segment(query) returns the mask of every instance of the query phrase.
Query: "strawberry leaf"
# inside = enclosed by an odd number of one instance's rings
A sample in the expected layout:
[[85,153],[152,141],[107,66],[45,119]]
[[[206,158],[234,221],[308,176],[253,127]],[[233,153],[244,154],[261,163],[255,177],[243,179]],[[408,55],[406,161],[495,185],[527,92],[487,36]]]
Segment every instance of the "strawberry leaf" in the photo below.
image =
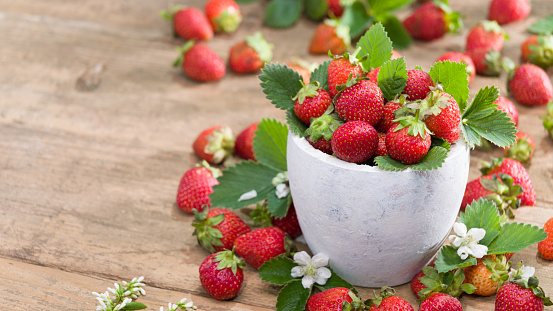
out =
[[447,156],[448,150],[442,147],[436,146],[431,148],[427,154],[423,158],[420,162],[414,164],[408,165],[393,159],[389,155],[383,156],[379,156],[375,158],[375,162],[379,167],[381,169],[388,171],[400,171],[409,168],[416,171],[423,171],[435,169],[441,167]]
[[287,257],[283,256],[276,256],[265,262],[259,269],[259,276],[262,280],[270,283],[274,285],[283,285],[296,279],[291,276],[291,271],[293,267],[298,265],[291,259]]
[[303,287],[302,282],[298,279],[297,281],[293,281],[286,284],[281,290],[278,295],[276,306],[276,311],[303,311],[311,293],[311,288],[307,289]]
[[368,0],[368,3],[372,11],[376,13],[377,14],[381,12],[392,11],[400,8],[414,1],[415,0],[390,0],[386,1],[376,0]]
[[435,263],[436,270],[440,273],[445,273],[452,270],[465,267],[472,266],[477,264],[476,258],[472,257],[462,260],[458,254],[457,255],[457,250],[450,245],[442,247],[438,253]]
[[308,126],[299,119],[294,112],[293,109],[291,109],[286,111],[286,117],[287,123],[289,127],[292,132],[300,137],[304,137],[306,136],[305,131],[307,130]]
[[302,1],[292,0],[271,0],[265,9],[264,18],[264,25],[275,28],[284,28],[289,27],[295,24],[301,14],[302,10]]
[[541,19],[537,21],[528,28],[528,31],[531,33],[540,35],[540,34],[544,35],[548,35],[553,33],[553,15],[548,16],[548,17]]
[[267,202],[267,210],[270,215],[278,218],[282,218],[286,216],[289,207],[292,201],[291,194],[283,198],[278,198],[276,195],[276,191],[274,191],[268,195]]
[[362,34],[368,25],[374,21],[374,16],[369,15],[363,3],[359,1],[355,1],[351,6],[347,6],[344,10],[343,14],[340,18],[340,23],[349,27],[350,31],[350,37],[354,38]]
[[254,138],[253,143],[254,152],[259,163],[275,168],[276,170],[285,171],[287,170],[286,154],[286,149],[288,130],[287,126],[273,119],[264,119],[259,122]]
[[452,96],[456,101],[461,111],[463,111],[467,105],[467,101],[469,97],[468,76],[466,69],[466,65],[460,63],[448,61],[441,61],[435,63],[430,70],[429,74],[434,82],[442,85],[444,91]]
[[487,246],[496,238],[499,233],[501,228],[500,221],[500,216],[496,205],[491,201],[480,198],[479,200],[474,202],[466,207],[465,212],[461,212],[457,220],[457,221],[465,224],[468,230],[475,228],[483,228],[486,232],[486,236],[478,243]]
[[341,287],[347,288],[351,290],[357,295],[359,294],[355,287],[335,273],[330,267],[328,267],[331,271],[331,276],[326,282],[324,285],[315,285],[322,291],[332,288]]
[[330,63],[330,60],[328,60],[323,63],[312,72],[310,76],[310,83],[317,81],[320,85],[320,87],[328,92],[329,88],[328,81],[328,67]]
[[392,57],[392,43],[381,23],[377,23],[372,25],[360,39],[358,43],[358,47],[361,47],[361,51],[359,52],[358,57],[361,58],[368,55],[367,59],[361,63],[362,67],[367,71],[369,71],[373,68],[380,67]]
[[541,241],[547,238],[547,233],[542,229],[536,226],[533,226],[529,224],[517,223],[507,223],[502,226],[496,239],[492,241],[488,247],[488,254],[501,254],[517,252],[533,244]]
[[277,108],[285,110],[293,109],[294,105],[294,101],[292,99],[302,87],[301,81],[302,79],[300,75],[294,70],[281,64],[270,63],[272,64],[266,64],[259,78],[262,82],[260,84],[266,96]]
[[381,67],[378,74],[377,79],[379,88],[382,90],[384,97],[388,100],[392,100],[398,95],[402,93],[406,85],[407,79],[407,72],[405,60],[403,57],[386,61]]
[[[408,47],[412,42],[412,38],[397,17],[391,14],[387,13],[379,13],[376,17],[376,21],[382,23],[389,36],[394,48],[399,49],[403,49]],[[383,3],[387,3],[387,1],[378,1]]]

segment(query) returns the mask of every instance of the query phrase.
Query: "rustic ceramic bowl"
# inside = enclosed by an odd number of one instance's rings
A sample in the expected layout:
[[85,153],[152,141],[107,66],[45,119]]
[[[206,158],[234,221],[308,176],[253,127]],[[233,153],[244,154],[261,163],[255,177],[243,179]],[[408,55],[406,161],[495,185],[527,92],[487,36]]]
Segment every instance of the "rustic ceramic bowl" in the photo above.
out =
[[394,286],[409,282],[435,255],[448,236],[458,213],[468,176],[469,166],[469,149],[461,139],[453,145],[443,165],[440,169],[420,172],[409,169],[399,172],[390,172],[366,165],[359,165],[343,161],[314,149],[305,139],[291,133],[288,137],[287,150],[288,172],[291,192],[301,228],[308,245],[313,254],[324,252],[330,259],[329,264],[338,275],[355,285],[369,287]]

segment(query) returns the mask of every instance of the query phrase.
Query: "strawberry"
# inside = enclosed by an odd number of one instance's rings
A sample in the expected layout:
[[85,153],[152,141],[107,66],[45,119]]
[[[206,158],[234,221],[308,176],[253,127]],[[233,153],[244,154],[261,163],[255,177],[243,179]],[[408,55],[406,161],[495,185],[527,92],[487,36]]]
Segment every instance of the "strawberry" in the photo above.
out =
[[234,150],[235,140],[232,131],[229,127],[217,125],[204,130],[198,136],[193,143],[192,147],[196,155],[202,159],[212,164],[219,164],[231,157]]
[[184,173],[180,181],[177,192],[176,200],[178,207],[188,213],[192,215],[194,210],[201,212],[206,206],[210,206],[210,202],[209,195],[213,192],[212,187],[218,184],[217,177],[221,174],[219,169],[210,167],[206,161],[203,161],[202,164],[197,165],[196,167],[188,170]]
[[496,50],[487,48],[474,48],[476,49],[467,50],[465,52],[472,60],[474,64],[475,68],[477,74],[487,76],[499,76],[502,68],[502,64],[503,60],[500,52]]
[[318,25],[311,39],[308,50],[312,54],[327,54],[329,51],[333,54],[342,54],[349,49],[351,43],[351,39],[349,36],[349,30],[344,31],[345,27],[336,20],[328,19]]
[[216,81],[220,79],[225,75],[226,69],[225,64],[221,58],[210,48],[206,45],[199,43],[195,44],[195,41],[188,41],[183,47],[179,49],[179,58],[174,62],[173,66],[176,67],[182,64],[182,68],[187,76],[197,81],[204,82]]
[[233,251],[222,251],[210,255],[203,261],[199,268],[199,274],[202,287],[206,290],[209,295],[217,300],[228,300],[234,298],[238,293],[242,285],[244,276],[243,273],[242,268],[245,264],[238,258],[237,258]]
[[384,109],[384,99],[383,94],[377,84],[367,80],[362,80],[355,82],[358,80],[352,80],[347,84],[345,85],[345,89],[339,93],[335,99],[335,110],[340,117],[345,121],[364,121],[374,126],[379,122],[382,117]]
[[511,176],[504,174],[499,174],[497,175],[491,175],[481,176],[467,183],[461,205],[461,210],[464,211],[467,205],[469,205],[481,198],[484,198],[495,202],[501,214],[505,214],[510,218],[514,218],[513,209],[517,209],[520,205],[520,200],[518,197],[523,193],[522,186],[514,184],[514,180]]
[[496,294],[501,279],[505,280],[508,276],[508,269],[506,259],[501,255],[502,259],[497,258],[495,255],[486,255],[481,259],[477,259],[477,264],[475,265],[464,268],[465,282],[473,285],[477,288],[474,292],[475,295],[484,296],[490,296]]
[[222,208],[214,208],[200,213],[196,213],[195,218],[192,224],[195,228],[193,235],[197,236],[198,241],[200,245],[210,252],[218,252],[224,250],[231,250],[235,239],[239,236],[250,231],[251,231],[250,227],[238,216],[231,210]]
[[425,274],[423,270],[422,270],[416,274],[413,278],[410,283],[410,287],[413,293],[416,297],[418,300],[421,296],[419,292],[424,289],[428,287],[422,283],[420,279],[425,276]]
[[553,35],[533,35],[526,39],[521,46],[522,57],[525,62],[529,62],[538,66],[546,70],[551,66],[553,66]]
[[263,264],[265,262],[278,255],[286,253],[286,249],[287,245],[285,233],[280,228],[274,227],[267,227],[254,230],[239,236],[234,242],[235,252],[254,268],[259,269]]
[[415,9],[402,23],[406,30],[413,38],[426,41],[429,41],[441,38],[448,32],[455,32],[460,27],[461,23],[460,15],[456,12],[452,11],[445,3],[432,2],[428,2]]
[[441,138],[450,143],[455,142],[459,137],[459,128],[461,115],[459,106],[453,97],[447,93],[439,90],[432,91],[424,100],[423,103],[424,110],[421,109],[421,116],[428,129],[437,137]]
[[274,46],[266,41],[261,32],[257,32],[253,35],[247,36],[244,40],[237,43],[230,48],[229,55],[229,67],[236,73],[242,74],[247,73],[254,73],[260,70],[264,65],[266,63],[272,61],[272,50]]
[[336,288],[331,288],[313,295],[308,299],[306,306],[306,311],[329,311],[342,310],[342,303],[345,301],[352,303],[353,299],[350,294],[350,289],[342,287],[334,287]]
[[230,33],[235,31],[241,23],[242,19],[240,8],[234,0],[209,0],[205,5],[204,10],[207,17],[214,31],[218,33]]
[[194,7],[187,7],[175,6],[166,11],[162,11],[160,14],[163,18],[171,22],[173,27],[174,34],[185,40],[210,40],[213,36],[213,30],[205,14],[200,10]]
[[451,51],[453,52],[447,52],[441,55],[435,62],[444,61],[448,61],[460,63],[465,65],[468,77],[469,83],[470,83],[474,80],[476,73],[476,71],[474,63],[471,57],[466,54],[461,53]]
[[508,37],[505,32],[502,28],[497,22],[493,21],[483,21],[471,28],[466,38],[466,42],[465,49],[466,51],[478,49],[483,48],[495,50],[500,51],[503,49],[504,41]]
[[381,67],[376,67],[378,68],[375,68],[368,73],[366,74],[366,78],[368,78],[368,80],[374,83],[378,83],[378,79],[377,79],[380,68]]
[[533,138],[526,133],[519,130],[516,134],[516,142],[510,146],[504,148],[504,153],[506,157],[514,159],[522,163],[526,163],[532,158],[535,148],[535,143]]
[[324,114],[317,118],[313,119],[309,127],[305,132],[307,136],[306,138],[311,145],[315,148],[323,152],[328,154],[332,154],[332,148],[331,139],[334,132],[337,128],[343,124],[343,121],[334,113],[330,114]]
[[331,17],[341,17],[343,13],[344,9],[344,7],[340,4],[340,0],[325,0],[328,4],[328,15]]
[[553,217],[552,217],[544,224],[543,228],[546,233],[547,233],[547,237],[545,240],[538,242],[538,251],[540,255],[543,259],[549,260],[553,260]]
[[290,236],[290,238],[294,239],[298,237],[302,234],[301,228],[299,224],[295,208],[293,202],[289,207],[286,215],[282,218],[271,217],[271,221],[272,225],[281,229]]
[[312,119],[322,116],[332,103],[332,100],[330,94],[322,88],[318,81],[304,85],[292,99],[294,101],[294,113],[301,121],[308,125],[310,124]]
[[436,292],[431,294],[425,299],[421,302],[419,307],[419,311],[462,311],[463,309],[461,304],[458,299],[450,295],[443,293]]
[[408,101],[414,101],[420,99],[424,99],[430,91],[430,87],[435,86],[429,74],[422,70],[418,69],[412,69],[408,71],[408,78],[403,93],[404,94],[408,95]]
[[379,296],[374,299],[371,299],[366,302],[366,306],[369,307],[369,311],[385,311],[389,310],[400,311],[414,311],[413,307],[405,300],[395,294],[395,290],[392,288],[384,286],[381,290]]
[[519,117],[518,111],[514,103],[508,99],[502,96],[499,96],[497,100],[493,103],[496,104],[498,109],[500,109],[506,113],[510,117],[512,122],[517,126]]
[[386,133],[393,124],[393,122],[396,118],[394,112],[403,106],[403,104],[405,101],[405,97],[402,96],[397,100],[390,101],[385,104],[384,107],[383,115],[381,119],[374,127],[381,133]]
[[338,127],[334,132],[331,139],[331,143],[333,152],[336,157],[347,162],[358,163],[364,163],[373,157],[378,145],[378,133],[371,124],[363,121],[349,121]]
[[357,63],[357,59],[346,52],[343,56],[333,57],[328,66],[328,77],[329,93],[333,99],[339,92],[337,87],[341,85],[346,84],[351,74],[351,79],[361,77],[363,74],[363,70],[359,64]]
[[378,136],[378,144],[377,148],[375,152],[375,156],[384,156],[388,154],[386,148],[386,134],[384,133],[380,133],[379,131]]
[[508,158],[494,158],[491,163],[485,162],[482,163],[481,172],[485,175],[491,175],[501,173],[509,175],[513,178],[514,184],[520,185],[524,191],[521,195],[517,197],[521,199],[521,205],[527,206],[531,206],[535,205],[536,199],[536,195],[528,173],[522,164],[516,160]]
[[309,82],[310,80],[311,72],[318,67],[316,63],[311,63],[307,61],[298,58],[288,62],[287,61],[286,66],[296,71],[302,78],[305,83]]
[[431,138],[429,132],[426,130],[417,130],[416,128],[421,126],[412,124],[404,127],[401,123],[395,123],[390,128],[386,134],[386,149],[390,157],[405,164],[411,164],[418,163],[429,151],[431,143]]
[[259,123],[260,122],[256,122],[251,124],[237,135],[235,140],[234,151],[241,157],[246,160],[250,160],[257,161],[255,155],[253,147],[253,141],[255,136],[255,132]]
[[529,15],[531,9],[530,4],[528,0],[492,0],[490,3],[488,13],[488,20],[496,21],[500,25],[506,24],[524,19]]
[[514,71],[509,74],[508,85],[509,91],[518,102],[524,105],[533,106],[543,106],[553,99],[553,88],[548,75],[542,68],[532,64],[523,64],[516,68]]
[[545,306],[551,306],[553,303],[550,298],[546,296],[543,290],[539,285],[539,280],[533,275],[536,270],[532,267],[527,267],[523,266],[521,261],[515,271],[511,270],[509,280],[501,286],[497,293],[495,301],[495,311],[509,311],[513,310],[528,311],[543,311]]

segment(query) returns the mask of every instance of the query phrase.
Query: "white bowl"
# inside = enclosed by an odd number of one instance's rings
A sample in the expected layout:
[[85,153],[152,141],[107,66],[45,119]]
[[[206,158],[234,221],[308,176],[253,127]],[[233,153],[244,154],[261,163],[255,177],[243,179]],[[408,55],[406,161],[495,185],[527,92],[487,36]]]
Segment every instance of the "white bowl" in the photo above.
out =
[[421,172],[409,169],[399,172],[388,172],[375,167],[345,162],[315,149],[305,139],[289,133],[287,147],[287,163],[291,192],[302,232],[312,253],[326,253],[330,259],[329,264],[337,274],[354,285],[369,287],[394,286],[406,283],[427,264],[431,261],[448,236],[457,216],[467,181],[470,161],[469,149],[461,139],[453,144],[443,166],[439,169]]

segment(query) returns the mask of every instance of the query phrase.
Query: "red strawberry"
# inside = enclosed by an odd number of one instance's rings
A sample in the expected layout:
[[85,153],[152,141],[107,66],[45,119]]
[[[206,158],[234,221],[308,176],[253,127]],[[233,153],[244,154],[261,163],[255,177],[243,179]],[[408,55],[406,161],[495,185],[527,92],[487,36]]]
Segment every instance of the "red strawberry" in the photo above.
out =
[[433,2],[429,2],[422,5],[416,9],[403,21],[403,25],[407,31],[413,38],[428,41],[434,40],[443,37],[448,32],[455,32],[460,26],[460,15],[456,12],[452,11],[447,5],[443,4],[438,5]]
[[552,217],[544,224],[543,228],[546,233],[547,233],[547,237],[545,240],[538,242],[538,251],[540,255],[543,259],[549,260],[553,260],[553,217]]
[[474,63],[471,57],[466,54],[461,53],[457,52],[447,52],[443,54],[434,62],[444,61],[448,61],[460,63],[465,64],[469,82],[470,83],[474,80],[476,73],[476,71]]
[[185,40],[210,40],[213,36],[213,30],[205,14],[200,10],[194,7],[187,7],[185,8],[178,6],[170,8],[168,11],[164,11],[160,13],[162,17],[172,23],[174,33]]
[[408,79],[405,87],[402,93],[408,95],[408,101],[414,101],[420,99],[424,99],[430,91],[430,87],[435,86],[429,74],[422,70],[418,69],[413,69],[408,71]]
[[518,184],[523,188],[524,192],[517,197],[521,199],[521,205],[530,206],[535,205],[536,199],[536,195],[528,173],[522,164],[516,160],[508,158],[496,158],[490,163],[484,161],[481,171],[484,175],[491,175],[501,173],[509,175],[513,178],[514,184]]
[[528,162],[532,158],[535,148],[535,143],[532,137],[526,133],[519,130],[516,134],[517,138],[514,144],[504,149],[504,153],[506,157],[514,159],[522,163]]
[[474,49],[466,50],[466,54],[472,58],[475,68],[477,74],[487,76],[499,76],[502,68],[502,64],[503,60],[500,52],[496,50],[487,48],[476,48]]
[[498,109],[500,109],[505,112],[509,116],[510,116],[512,122],[517,126],[519,117],[518,111],[514,103],[508,99],[502,96],[499,96],[497,100],[493,103],[496,104]]
[[245,73],[254,73],[260,70],[264,65],[272,60],[272,50],[274,46],[266,41],[261,32],[256,32],[254,35],[248,36],[243,40],[232,46],[229,53],[229,66],[234,72],[242,74]]
[[413,307],[405,300],[395,295],[395,289],[384,286],[381,290],[379,297],[375,297],[375,299],[372,299],[367,302],[367,307],[371,306],[370,307],[369,311],[386,311],[390,310],[399,311],[414,311]]
[[217,125],[209,128],[200,133],[193,143],[192,147],[197,156],[206,161],[212,164],[220,164],[226,159],[231,157],[234,149],[235,139],[230,128]]
[[378,144],[377,148],[375,152],[375,156],[384,156],[388,154],[386,148],[386,134],[384,133],[380,133],[379,131],[378,136]]
[[303,86],[292,99],[295,100],[294,105],[294,113],[301,121],[308,125],[310,124],[313,118],[317,118],[323,115],[332,103],[332,100],[330,94],[322,88],[318,82],[314,82]]
[[327,140],[323,137],[321,137],[315,141],[312,141],[312,138],[309,136],[305,138],[307,139],[307,140],[314,148],[319,150],[327,154],[332,155],[332,148],[331,141]]
[[242,17],[240,9],[236,2],[233,0],[209,0],[205,5],[204,10],[207,17],[212,26],[214,31],[219,33],[222,32],[227,33],[234,32],[238,27],[242,21]]
[[518,102],[524,105],[533,106],[543,106],[553,99],[553,88],[548,75],[542,68],[532,64],[523,64],[518,67],[512,72],[509,74],[508,87],[509,91]]
[[526,39],[521,46],[522,57],[525,62],[529,62],[538,66],[539,66],[545,70],[547,70],[548,67],[553,66],[553,35],[533,35]]
[[194,41],[188,41],[180,50],[179,48],[180,56],[172,65],[176,67],[182,64],[182,67],[186,75],[192,79],[202,82],[207,82],[219,80],[225,75],[226,69],[225,64],[221,58],[210,48],[206,45],[199,43],[195,44]]
[[293,202],[289,207],[286,215],[282,218],[271,217],[271,221],[272,225],[281,229],[290,236],[290,238],[294,239],[301,235],[302,233],[298,220],[295,208]]
[[381,133],[386,133],[393,124],[396,118],[394,114],[395,111],[403,106],[404,96],[398,100],[388,101],[384,106],[383,116],[381,120],[374,127]]
[[207,291],[209,295],[218,300],[228,300],[233,298],[238,294],[244,279],[242,268],[245,264],[231,251],[223,251],[209,255],[202,263],[199,268],[199,274],[202,287]]
[[461,115],[459,106],[453,97],[447,93],[439,90],[435,90],[428,95],[423,102],[424,110],[421,110],[421,116],[428,129],[437,137],[441,138],[450,143],[455,142],[459,137],[459,128]]
[[336,96],[338,92],[337,87],[341,85],[346,84],[350,75],[353,78],[362,77],[363,71],[359,64],[358,65],[355,58],[346,53],[342,56],[333,58],[328,66],[328,76],[329,92],[332,98]]
[[350,295],[350,290],[346,288],[342,287],[335,287],[318,293],[311,296],[308,300],[306,306],[306,311],[331,311],[342,310],[342,303],[345,301],[352,303],[353,299]]
[[212,187],[218,184],[217,178],[220,174],[220,170],[216,168],[211,168],[208,163],[204,161],[201,165],[197,165],[197,167],[187,170],[181,178],[178,188],[176,200],[178,207],[191,215],[195,209],[200,213],[206,206],[210,206],[210,202],[209,195],[213,192]]
[[381,67],[376,67],[378,68],[375,68],[368,73],[366,75],[366,79],[367,77],[369,81],[376,83],[378,83],[378,79],[377,79],[380,68]]
[[246,160],[251,160],[256,161],[255,154],[253,148],[253,141],[255,136],[255,132],[259,123],[260,122],[256,122],[249,125],[249,126],[237,135],[235,142],[234,151],[241,157]]
[[[495,311],[509,311],[513,310],[530,311],[544,311],[544,298],[540,297],[534,293],[533,288],[529,286],[525,287],[513,282],[507,282],[498,290],[495,301]],[[543,296],[543,290],[539,290],[541,296]],[[549,298],[546,298],[548,301],[550,304]]]
[[342,30],[344,26],[337,21],[328,19],[319,24],[315,30],[310,42],[308,51],[312,54],[325,54],[329,53],[336,54],[342,54],[347,51],[351,43],[351,39],[349,36],[349,31],[344,31]]
[[210,252],[218,252],[224,250],[230,250],[233,248],[234,240],[239,236],[250,231],[251,230],[247,224],[238,216],[232,211],[228,209],[218,208],[214,208],[201,213],[197,213],[192,224],[196,229],[193,233],[197,238],[200,245]]
[[254,268],[258,269],[262,266],[264,262],[269,260],[274,257],[286,253],[286,237],[284,232],[280,228],[274,227],[267,227],[254,230],[240,236],[235,240],[234,244],[236,253]]
[[348,162],[359,163],[365,162],[372,158],[378,146],[378,134],[375,128],[368,123],[363,121],[349,121],[337,128],[334,132],[331,139],[332,149],[335,156],[340,159]]
[[[377,84],[367,80],[361,80],[356,83],[355,80],[352,80],[347,86],[335,99],[335,110],[340,117],[345,121],[364,121],[374,126],[379,122],[382,117],[384,109],[384,99],[383,94]],[[350,87],[350,83],[355,83]]]
[[465,49],[466,51],[483,48],[491,49],[501,51],[503,47],[504,41],[507,36],[503,29],[497,22],[493,21],[483,21],[471,28],[466,38],[466,44]]
[[458,299],[450,295],[442,293],[436,292],[429,295],[426,299],[421,302],[419,307],[419,311],[462,311],[463,309],[461,304]]
[[505,24],[521,20],[525,18],[529,15],[531,9],[530,4],[528,0],[491,0],[488,13],[488,20],[492,20],[502,25]]
[[328,8],[329,14],[327,14],[331,17],[341,17],[343,13],[344,9],[342,5],[340,4],[340,0],[326,0],[326,1],[328,4]]
[[425,274],[423,270],[422,270],[414,276],[410,283],[410,287],[413,293],[416,297],[418,299],[422,296],[418,294],[420,293],[419,292],[424,289],[428,287],[422,283],[420,279],[425,276]]
[[501,214],[505,214],[510,218],[514,218],[514,214],[512,213],[512,209],[517,209],[520,204],[520,200],[518,197],[523,191],[521,186],[516,184],[511,176],[505,174],[491,175],[482,176],[467,183],[463,198],[461,205],[461,210],[464,211],[467,205],[469,205],[481,198],[484,198],[495,202]]
[[429,132],[425,130],[417,132],[413,130],[414,125],[401,128],[399,123],[395,123],[388,131],[386,134],[386,149],[390,157],[405,164],[411,164],[418,163],[429,151],[431,143],[431,138]]
[[323,152],[328,154],[332,154],[332,146],[331,142],[332,136],[334,132],[337,128],[343,124],[343,121],[334,113],[330,114],[325,114],[315,119],[313,119],[309,127],[305,133],[307,136],[306,138],[311,145],[315,148]]
[[311,72],[318,67],[318,64],[313,62],[309,62],[300,58],[295,58],[295,59],[286,63],[286,66],[296,71],[302,78],[305,83],[309,82],[310,80]]

